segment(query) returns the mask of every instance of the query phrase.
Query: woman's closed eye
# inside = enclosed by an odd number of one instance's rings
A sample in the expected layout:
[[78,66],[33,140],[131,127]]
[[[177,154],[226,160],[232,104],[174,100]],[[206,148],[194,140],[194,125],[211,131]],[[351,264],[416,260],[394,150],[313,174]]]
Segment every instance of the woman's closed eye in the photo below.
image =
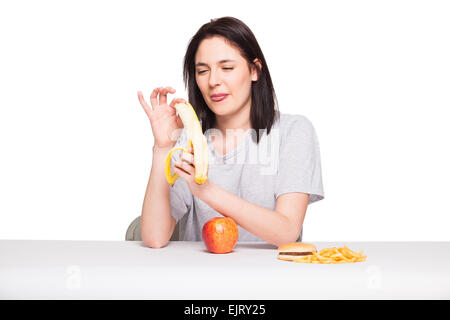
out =
[[[222,69],[226,71],[230,71],[234,69],[233,67],[222,67]],[[205,73],[209,70],[204,69],[206,70],[199,70],[197,73],[200,75]]]

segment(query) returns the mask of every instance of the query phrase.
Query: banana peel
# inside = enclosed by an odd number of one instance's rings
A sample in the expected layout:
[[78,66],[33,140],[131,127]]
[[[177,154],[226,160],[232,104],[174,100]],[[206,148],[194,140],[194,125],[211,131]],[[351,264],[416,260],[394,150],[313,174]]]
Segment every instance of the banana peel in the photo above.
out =
[[177,173],[172,174],[171,167],[171,160],[172,156],[175,151],[182,150],[187,153],[193,153],[194,156],[195,178],[196,183],[203,184],[207,179],[207,175],[209,162],[208,155],[208,146],[206,138],[203,134],[201,126],[197,116],[191,104],[187,102],[188,103],[179,103],[175,104],[176,114],[179,115],[182,121],[186,132],[187,144],[186,148],[180,147],[176,147],[170,150],[167,155],[165,161],[165,178],[172,187],[179,176]]

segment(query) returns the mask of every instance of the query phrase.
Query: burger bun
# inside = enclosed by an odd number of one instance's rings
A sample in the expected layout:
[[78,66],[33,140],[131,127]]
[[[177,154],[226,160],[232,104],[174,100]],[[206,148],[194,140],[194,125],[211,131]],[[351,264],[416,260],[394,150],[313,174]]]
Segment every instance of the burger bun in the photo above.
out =
[[297,258],[308,255],[311,255],[317,251],[316,247],[313,244],[301,242],[296,242],[294,243],[290,243],[282,245],[278,248],[278,259],[288,261],[292,261]]

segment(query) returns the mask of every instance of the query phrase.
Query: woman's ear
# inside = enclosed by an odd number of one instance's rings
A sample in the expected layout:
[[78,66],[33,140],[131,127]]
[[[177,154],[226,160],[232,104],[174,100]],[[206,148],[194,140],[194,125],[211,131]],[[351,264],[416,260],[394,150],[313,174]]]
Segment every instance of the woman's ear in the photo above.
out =
[[256,57],[253,61],[251,69],[251,73],[252,81],[258,81],[259,76],[262,66],[262,65],[259,59],[257,58]]

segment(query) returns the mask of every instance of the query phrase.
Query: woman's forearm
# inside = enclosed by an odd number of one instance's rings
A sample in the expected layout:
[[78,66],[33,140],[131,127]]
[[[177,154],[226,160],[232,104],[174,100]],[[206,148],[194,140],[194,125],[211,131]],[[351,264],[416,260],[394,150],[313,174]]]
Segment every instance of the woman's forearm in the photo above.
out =
[[142,239],[146,245],[155,248],[165,246],[170,238],[174,228],[174,222],[170,212],[170,187],[166,180],[164,172],[164,160],[168,152],[171,148],[160,149],[153,146],[153,154],[152,167],[143,203],[141,219],[141,235]]
[[299,235],[297,229],[292,225],[287,217],[281,213],[276,211],[270,210],[252,203],[216,185],[208,180],[208,184],[199,198],[207,204],[213,209],[225,216],[232,218],[240,226],[261,239],[267,242],[277,246],[287,243],[296,241]]

